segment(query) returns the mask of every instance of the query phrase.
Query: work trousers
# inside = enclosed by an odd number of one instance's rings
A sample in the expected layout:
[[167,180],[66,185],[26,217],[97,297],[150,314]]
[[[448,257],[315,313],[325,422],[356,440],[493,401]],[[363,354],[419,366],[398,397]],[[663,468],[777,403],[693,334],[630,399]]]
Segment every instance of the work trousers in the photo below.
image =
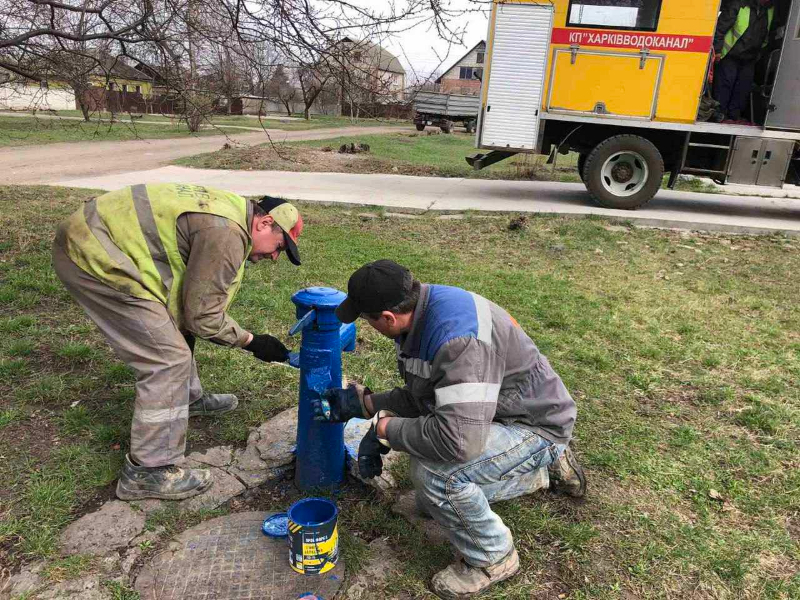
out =
[[149,467],[169,465],[178,462],[185,454],[189,404],[200,399],[203,393],[192,351],[194,339],[184,337],[164,305],[158,302],[137,298],[118,291],[99,281],[74,264],[56,242],[53,247],[53,262],[56,273],[68,291],[101,331],[118,357],[136,372],[136,396],[131,431],[130,456],[138,464]]
[[470,565],[480,568],[495,564],[510,552],[513,546],[511,533],[497,514],[491,510],[490,503],[517,497],[549,487],[548,465],[552,464],[567,447],[550,442],[524,426],[509,426],[492,422],[485,448],[479,457],[464,463],[440,462],[411,457],[410,470],[420,508],[429,513],[445,530],[451,543]]
[[724,114],[726,119],[737,120],[741,118],[754,84],[755,61],[742,62],[728,55],[716,64],[714,71],[713,97],[720,102],[720,109]]

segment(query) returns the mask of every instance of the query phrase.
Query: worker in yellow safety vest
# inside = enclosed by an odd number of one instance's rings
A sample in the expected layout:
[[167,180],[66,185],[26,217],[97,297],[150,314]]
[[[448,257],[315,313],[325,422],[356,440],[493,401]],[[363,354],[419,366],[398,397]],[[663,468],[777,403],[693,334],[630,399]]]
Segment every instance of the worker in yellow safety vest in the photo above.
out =
[[749,94],[753,88],[755,65],[762,51],[768,44],[774,18],[774,8],[771,0],[729,0],[723,7],[718,20],[714,38],[714,48],[716,64],[714,73],[713,96],[720,104],[720,109],[725,115],[724,123],[751,124],[749,120],[742,118]]
[[256,202],[228,192],[195,185],[155,184],[131,186],[92,199],[59,225],[53,247],[54,270],[69,292],[102,332],[117,356],[136,372],[136,394],[131,431],[130,450],[125,458],[116,493],[123,500],[154,498],[177,500],[200,494],[213,484],[209,470],[179,467],[185,451],[188,418],[197,415],[218,415],[235,409],[239,400],[233,395],[203,393],[193,355],[196,336],[219,345],[244,348],[263,361],[285,362],[290,354],[282,342],[271,335],[250,333],[226,313],[241,283],[246,260],[277,259],[283,250],[293,264],[301,264],[296,243],[304,224],[296,207],[282,199],[266,196]]

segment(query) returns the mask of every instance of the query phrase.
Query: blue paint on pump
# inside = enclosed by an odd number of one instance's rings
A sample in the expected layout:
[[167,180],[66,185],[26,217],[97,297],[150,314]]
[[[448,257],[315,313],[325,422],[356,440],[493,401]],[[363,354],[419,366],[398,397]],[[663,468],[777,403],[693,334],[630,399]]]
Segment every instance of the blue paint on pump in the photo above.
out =
[[356,328],[354,324],[343,325],[335,316],[335,309],[347,296],[342,292],[331,288],[313,287],[298,291],[291,298],[295,304],[298,321],[291,329],[292,333],[303,332],[299,356],[300,378],[295,483],[299,489],[336,488],[343,481],[345,471],[344,424],[334,424],[314,421],[311,408],[311,399],[318,399],[325,390],[334,387],[340,387],[342,379],[341,364],[341,352],[355,350]]

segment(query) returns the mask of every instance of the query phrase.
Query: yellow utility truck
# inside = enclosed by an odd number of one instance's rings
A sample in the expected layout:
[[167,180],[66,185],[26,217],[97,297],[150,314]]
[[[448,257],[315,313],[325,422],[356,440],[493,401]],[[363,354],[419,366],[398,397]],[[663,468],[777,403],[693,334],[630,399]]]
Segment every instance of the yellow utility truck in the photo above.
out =
[[482,151],[466,159],[477,170],[518,153],[579,153],[578,171],[592,197],[606,208],[635,209],[650,200],[660,188],[665,172],[670,172],[669,186],[673,188],[680,173],[708,177],[717,182],[782,187],[784,183],[800,183],[800,0],[773,0],[769,39],[756,66],[756,82],[749,98],[748,125],[702,121],[712,115],[709,86],[714,66],[713,41],[721,0],[494,0],[489,25],[487,56],[475,146]]

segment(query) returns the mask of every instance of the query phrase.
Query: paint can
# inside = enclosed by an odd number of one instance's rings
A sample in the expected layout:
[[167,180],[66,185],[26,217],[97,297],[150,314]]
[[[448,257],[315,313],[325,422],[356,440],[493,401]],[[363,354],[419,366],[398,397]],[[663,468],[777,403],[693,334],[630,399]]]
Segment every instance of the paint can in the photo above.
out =
[[339,552],[337,521],[338,517],[338,509],[334,503],[324,498],[307,498],[294,503],[288,510],[288,529],[289,559],[291,568],[300,574],[311,575],[326,573],[335,567]]

